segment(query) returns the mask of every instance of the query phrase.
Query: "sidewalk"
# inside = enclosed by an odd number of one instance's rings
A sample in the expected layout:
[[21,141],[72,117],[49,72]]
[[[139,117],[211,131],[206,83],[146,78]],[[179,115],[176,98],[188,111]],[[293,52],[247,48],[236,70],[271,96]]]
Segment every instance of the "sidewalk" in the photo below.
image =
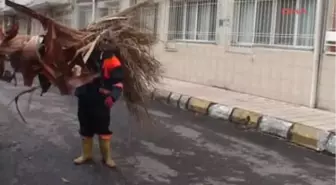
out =
[[[154,94],[157,96],[168,96],[168,102],[173,103],[177,106],[181,107],[181,103],[187,103],[186,108],[193,111],[205,113],[218,118],[229,119],[236,123],[241,123],[256,127],[261,131],[282,137],[294,143],[319,151],[327,150],[335,155],[335,123],[336,113],[314,109],[273,100],[242,93],[234,92],[212,87],[165,78],[162,84],[157,87],[162,92]],[[203,111],[200,109],[202,106],[206,109]],[[186,96],[192,97],[190,100]],[[221,116],[217,114],[227,114]],[[221,105],[212,105],[214,103]],[[181,97],[181,95],[187,95]]]

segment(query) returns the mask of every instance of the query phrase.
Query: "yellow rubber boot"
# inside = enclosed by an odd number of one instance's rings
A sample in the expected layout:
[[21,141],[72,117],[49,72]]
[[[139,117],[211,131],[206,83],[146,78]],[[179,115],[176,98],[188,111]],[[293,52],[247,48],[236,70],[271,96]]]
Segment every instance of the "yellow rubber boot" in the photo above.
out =
[[116,167],[116,163],[112,160],[111,155],[110,139],[100,137],[99,140],[99,144],[100,150],[103,160],[103,161],[107,166],[111,168],[115,168]]
[[79,165],[91,160],[92,158],[93,141],[93,139],[89,137],[85,137],[83,138],[82,139],[82,152],[81,156],[80,156],[75,159],[74,158],[74,163],[78,165]]

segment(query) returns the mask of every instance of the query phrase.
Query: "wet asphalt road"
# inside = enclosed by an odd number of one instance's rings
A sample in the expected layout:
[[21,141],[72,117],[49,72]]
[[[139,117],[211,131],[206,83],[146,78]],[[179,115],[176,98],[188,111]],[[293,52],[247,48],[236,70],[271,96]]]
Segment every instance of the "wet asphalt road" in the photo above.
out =
[[3,105],[8,103],[20,89],[1,82],[0,101],[0,185],[59,185],[63,184],[80,185],[137,185],[162,185],[167,184],[182,185],[335,185],[335,162],[334,158],[286,143],[281,140],[250,131],[243,131],[226,122],[198,115],[153,102],[150,108],[150,113],[156,122],[156,126],[138,124],[130,117],[123,103],[119,102],[112,110],[112,128],[115,134],[112,144],[114,157],[119,166],[117,171],[108,169],[99,162],[98,148],[95,148],[96,162],[80,166],[73,165],[72,160],[80,151],[79,137],[77,132],[78,128],[76,117],[76,99],[69,97],[61,97],[51,92],[43,97],[35,95],[31,104],[30,110],[27,109],[27,95],[22,99],[20,105],[29,124],[24,124],[15,117],[17,113],[10,108],[8,109]]

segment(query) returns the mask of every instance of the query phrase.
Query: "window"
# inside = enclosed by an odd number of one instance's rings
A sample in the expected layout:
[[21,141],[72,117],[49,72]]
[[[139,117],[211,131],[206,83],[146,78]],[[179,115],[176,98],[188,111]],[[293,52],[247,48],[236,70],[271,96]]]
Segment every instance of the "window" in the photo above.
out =
[[59,9],[55,9],[53,13],[53,19],[60,23],[61,24],[68,26],[72,26],[71,19],[71,12],[66,10]]
[[157,31],[158,13],[159,4],[155,4],[149,6],[140,8],[139,11],[140,14],[139,19],[139,24],[141,31],[156,35],[157,35]]
[[130,4],[131,6],[137,4],[138,2],[138,0],[130,0]]
[[78,28],[81,29],[86,28],[92,21],[92,5],[79,5],[78,8]]
[[[146,32],[150,34],[157,35],[157,30],[159,3],[155,3],[147,6],[141,7],[134,16],[134,18],[138,18],[138,20],[136,20],[136,24],[135,26],[139,27],[142,32]],[[131,0],[130,2],[130,6],[132,6],[143,1],[144,0]]]
[[96,18],[98,19],[106,16],[110,16],[115,14],[119,12],[119,8],[120,6],[119,2],[115,1],[109,1],[105,0],[97,3],[96,9]]
[[217,7],[217,0],[170,0],[169,17],[168,40],[173,40],[196,41],[208,41],[212,42],[215,41],[216,31]]
[[[77,4],[78,8],[78,12],[77,16],[78,23],[77,25],[79,29],[82,29],[86,27],[91,23],[92,23],[92,15],[93,11],[92,1],[90,0],[82,0],[81,3]],[[115,14],[119,11],[119,3],[118,1],[104,0],[97,1],[96,3],[95,16],[95,20],[97,20],[105,16],[109,16]]]
[[31,18],[25,17],[24,18],[20,18],[16,21],[18,21],[19,29],[19,34],[29,34],[31,30],[29,32],[28,28],[29,30],[28,24],[30,23],[29,20]]
[[232,39],[232,44],[250,45],[273,46],[281,46],[301,48],[313,48],[315,19],[316,0],[235,0],[234,3],[233,24]]
[[106,16],[113,15],[117,13],[118,13],[118,8],[116,7],[117,8],[109,7],[105,7],[103,8],[98,8],[98,12],[96,13],[98,13],[97,18],[101,18]]

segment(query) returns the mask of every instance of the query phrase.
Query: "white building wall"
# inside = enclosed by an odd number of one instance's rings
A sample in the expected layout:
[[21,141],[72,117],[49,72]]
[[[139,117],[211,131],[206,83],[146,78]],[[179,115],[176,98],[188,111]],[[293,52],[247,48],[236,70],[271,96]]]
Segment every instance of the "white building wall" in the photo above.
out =
[[335,83],[336,85],[335,78],[335,61],[335,56],[324,56],[324,59],[321,64],[321,71],[319,81],[318,92],[318,96],[317,107],[326,110],[330,110],[335,112]]
[[312,52],[298,52],[270,50],[266,52],[262,49],[255,49],[253,55],[248,55],[225,52],[223,47],[212,45],[188,44],[176,44],[176,52],[169,52],[165,51],[162,45],[157,47],[156,53],[159,59],[164,65],[166,71],[165,76],[173,78],[203,84],[256,95],[265,97],[303,105],[308,105],[310,92],[311,78],[311,64]]
[[[336,43],[334,42],[331,46],[327,44],[325,48],[326,52],[323,56],[323,60],[321,63],[321,67],[320,71],[321,71],[319,80],[318,93],[318,97],[317,106],[322,109],[335,111],[335,70],[336,66],[335,65]],[[336,0],[329,0],[327,26],[327,31],[333,31],[336,35]],[[326,53],[334,54],[333,55],[327,55]]]

